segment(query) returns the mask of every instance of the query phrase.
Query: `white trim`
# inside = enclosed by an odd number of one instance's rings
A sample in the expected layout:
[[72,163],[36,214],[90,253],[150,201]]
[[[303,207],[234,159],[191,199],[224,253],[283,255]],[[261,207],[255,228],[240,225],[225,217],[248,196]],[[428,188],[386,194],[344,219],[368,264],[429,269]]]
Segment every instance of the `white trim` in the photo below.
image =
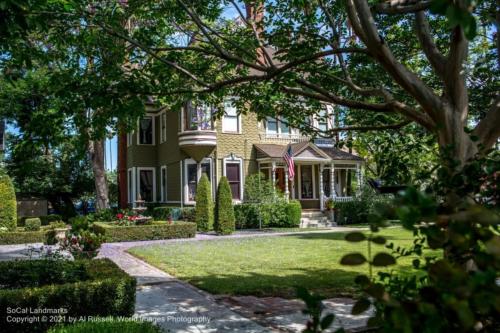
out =
[[[156,123],[156,119],[155,114],[149,113],[147,113],[137,121],[137,145],[140,146],[155,146],[156,141],[155,143],[156,129],[155,131]],[[140,121],[145,117],[151,117],[152,121],[152,131],[153,129],[152,138],[152,144],[141,144],[140,141]]]
[[133,145],[133,138],[134,134],[132,130],[131,132],[127,132],[127,147],[129,147]]
[[[183,184],[182,188],[184,193],[183,194],[183,202],[186,204],[195,204],[195,200],[189,200],[189,195],[188,172],[188,165],[196,165],[197,163],[194,159],[188,158],[189,159],[184,159],[183,168],[184,173],[182,178]],[[214,181],[213,168],[213,159],[209,157],[208,158],[204,158],[201,162],[201,164],[206,163],[210,163],[210,178],[212,197],[213,195],[213,185]]]
[[236,156],[232,160],[230,156],[224,158],[223,161],[223,176],[226,176],[226,165],[227,163],[234,164],[238,163],[239,164],[240,184],[240,198],[238,199],[233,199],[233,202],[241,202],[243,199],[243,192],[244,186],[243,181],[244,183],[243,172],[243,158]]
[[[140,172],[143,171],[152,171],[153,173],[153,201],[150,202],[157,202],[156,183],[156,168],[154,167],[137,167],[136,170],[136,184],[135,199],[136,201],[140,193]],[[144,200],[144,198],[141,199]]]
[[[168,189],[167,182],[167,178],[168,180],[167,173],[167,169],[166,165],[162,165],[160,169],[160,186],[161,202],[167,202],[167,187]],[[163,170],[165,170],[165,176],[163,176]],[[165,188],[163,188],[163,183],[165,183]]]
[[224,103],[225,103],[229,100],[233,100],[236,98],[232,97],[228,97],[223,103],[224,113],[221,120],[222,124],[221,123],[222,133],[227,134],[242,134],[242,127],[241,114],[236,107],[237,106],[233,106],[236,108],[237,128],[237,131],[229,131],[224,129],[225,110],[225,106]]
[[[160,144],[165,143],[167,140],[167,115],[166,111],[162,111],[159,115],[159,121],[160,139]],[[165,117],[165,127],[164,132],[162,126],[163,124],[163,117]]]
[[[314,164],[297,164],[298,170],[298,187],[299,200],[317,200],[316,195],[315,173],[315,169]],[[301,166],[311,166],[312,174],[312,191],[313,197],[311,198],[302,198],[302,190],[301,192],[302,187],[301,170]]]
[[133,204],[135,200],[134,201],[135,187],[135,180],[134,171],[135,167],[127,169],[127,201],[129,204]]

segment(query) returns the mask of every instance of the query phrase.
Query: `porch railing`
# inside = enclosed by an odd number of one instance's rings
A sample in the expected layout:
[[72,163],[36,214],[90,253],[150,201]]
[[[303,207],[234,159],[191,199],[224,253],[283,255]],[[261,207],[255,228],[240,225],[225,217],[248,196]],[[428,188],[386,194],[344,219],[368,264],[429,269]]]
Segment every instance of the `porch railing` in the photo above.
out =
[[346,196],[342,197],[334,197],[333,200],[335,202],[348,202],[353,201],[354,198],[351,196]]
[[311,138],[303,135],[302,134],[290,133],[260,133],[260,137],[262,141],[267,142],[274,142],[291,143],[306,142],[311,140]]

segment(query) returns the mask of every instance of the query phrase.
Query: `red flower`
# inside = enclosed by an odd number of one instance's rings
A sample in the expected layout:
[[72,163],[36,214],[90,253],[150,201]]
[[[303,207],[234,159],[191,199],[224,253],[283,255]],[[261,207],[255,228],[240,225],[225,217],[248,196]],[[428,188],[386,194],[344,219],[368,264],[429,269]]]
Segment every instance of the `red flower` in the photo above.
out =
[[121,219],[125,216],[123,214],[119,213],[115,216],[119,219]]

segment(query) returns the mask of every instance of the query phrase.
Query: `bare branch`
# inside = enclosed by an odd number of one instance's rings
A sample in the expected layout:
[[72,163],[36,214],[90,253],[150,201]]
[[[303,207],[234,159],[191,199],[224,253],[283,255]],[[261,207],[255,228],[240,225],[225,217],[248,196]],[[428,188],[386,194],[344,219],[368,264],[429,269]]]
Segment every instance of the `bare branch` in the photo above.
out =
[[446,59],[444,55],[439,51],[432,38],[428,21],[427,20],[423,11],[418,11],[415,15],[415,28],[417,36],[424,51],[430,63],[436,71],[438,75],[443,78],[446,64]]
[[494,102],[491,106],[488,112],[485,117],[481,120],[473,131],[473,135],[477,136],[479,138],[479,142],[483,145],[485,149],[491,148],[497,141],[500,136],[500,94],[498,94]]
[[372,12],[380,14],[404,14],[413,13],[428,9],[430,5],[431,1],[409,0],[393,0],[382,3],[379,3],[373,6],[372,7]]

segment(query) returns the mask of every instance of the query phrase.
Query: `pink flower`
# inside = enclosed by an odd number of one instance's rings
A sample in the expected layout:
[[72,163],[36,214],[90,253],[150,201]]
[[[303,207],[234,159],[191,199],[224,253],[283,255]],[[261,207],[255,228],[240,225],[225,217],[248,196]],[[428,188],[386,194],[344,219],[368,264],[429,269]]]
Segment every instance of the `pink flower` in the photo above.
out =
[[115,216],[119,219],[121,219],[125,216],[123,214],[119,213]]

